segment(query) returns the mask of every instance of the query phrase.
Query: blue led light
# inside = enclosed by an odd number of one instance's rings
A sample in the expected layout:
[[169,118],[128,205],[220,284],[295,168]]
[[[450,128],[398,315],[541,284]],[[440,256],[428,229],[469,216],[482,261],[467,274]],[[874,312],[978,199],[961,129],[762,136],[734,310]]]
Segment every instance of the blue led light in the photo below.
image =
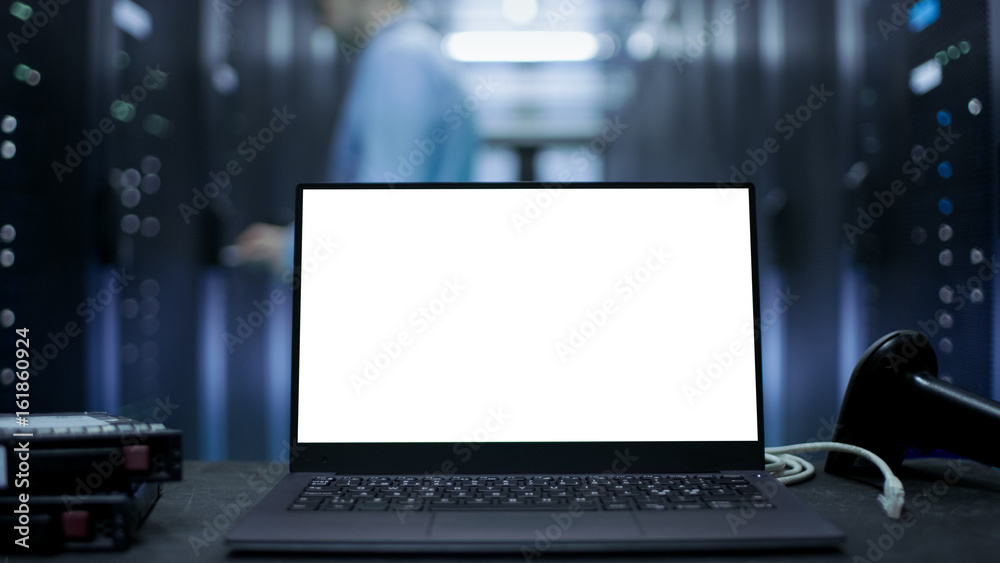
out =
[[940,5],[939,0],[922,0],[911,7],[909,12],[908,27],[912,33],[918,33],[937,21],[940,15]]
[[938,165],[938,172],[941,177],[947,179],[951,178],[953,174],[953,170],[951,165],[949,161],[945,161]]
[[938,123],[942,126],[947,126],[951,124],[952,118],[950,112],[946,110],[942,109],[937,112],[936,117]]
[[953,212],[954,208],[952,203],[950,199],[946,197],[940,199],[938,203],[938,207],[942,214],[949,215]]

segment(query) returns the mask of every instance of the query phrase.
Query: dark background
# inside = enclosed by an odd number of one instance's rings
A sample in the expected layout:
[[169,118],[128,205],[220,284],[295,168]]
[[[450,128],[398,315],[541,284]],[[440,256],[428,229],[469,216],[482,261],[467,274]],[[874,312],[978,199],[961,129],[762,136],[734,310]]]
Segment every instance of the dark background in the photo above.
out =
[[[568,63],[463,63],[468,85],[493,74],[502,84],[474,115],[484,142],[478,160],[477,181],[554,180],[567,170],[575,181],[729,181],[740,174],[758,185],[766,433],[769,446],[827,436],[855,361],[871,342],[892,329],[926,331],[938,355],[941,377],[982,395],[1000,399],[1000,382],[995,355],[997,308],[993,265],[997,241],[996,32],[1000,27],[996,3],[979,0],[924,0],[917,9],[941,12],[924,30],[906,2],[847,0],[684,0],[538,1],[536,18],[527,24],[504,23],[500,0],[413,1],[442,33],[500,27],[581,30],[601,35],[613,47],[596,60]],[[88,0],[7,2],[0,13],[0,119],[0,411],[13,411],[14,330],[28,327],[35,364],[31,384],[31,412],[105,410],[140,418],[158,418],[185,432],[185,456],[204,459],[279,458],[287,438],[291,303],[278,304],[242,344],[224,340],[283,283],[265,269],[227,266],[226,248],[252,222],[286,223],[292,220],[296,183],[323,181],[339,107],[353,70],[330,31],[319,25],[314,2],[305,0]],[[238,147],[277,113],[296,116],[248,163]],[[585,168],[572,154],[600,134],[607,118],[629,126]],[[233,160],[244,164],[222,192],[200,200],[197,193]],[[911,78],[915,68],[936,59],[941,83],[925,93]],[[782,293],[798,296],[786,312],[767,311]]]

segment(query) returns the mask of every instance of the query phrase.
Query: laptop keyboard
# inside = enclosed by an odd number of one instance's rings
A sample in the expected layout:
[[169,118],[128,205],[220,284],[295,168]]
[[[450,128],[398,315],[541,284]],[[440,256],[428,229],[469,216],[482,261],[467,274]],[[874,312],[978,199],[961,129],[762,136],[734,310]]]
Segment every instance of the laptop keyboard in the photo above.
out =
[[686,474],[678,475],[520,476],[361,476],[314,477],[288,509],[298,511],[330,510],[339,511],[357,510],[362,511],[404,510],[412,511],[477,510],[667,510],[730,509],[748,506],[757,509],[774,507],[759,490],[739,474]]

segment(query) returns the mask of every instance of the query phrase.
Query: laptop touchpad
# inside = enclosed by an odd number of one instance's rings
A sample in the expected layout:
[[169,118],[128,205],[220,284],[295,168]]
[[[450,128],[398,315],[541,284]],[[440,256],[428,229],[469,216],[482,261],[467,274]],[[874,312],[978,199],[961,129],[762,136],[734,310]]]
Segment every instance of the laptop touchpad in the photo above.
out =
[[515,513],[470,511],[450,513],[436,512],[431,528],[431,538],[439,540],[494,541],[524,541],[530,546],[536,541],[583,540],[594,541],[640,538],[644,535],[631,512],[564,512]]

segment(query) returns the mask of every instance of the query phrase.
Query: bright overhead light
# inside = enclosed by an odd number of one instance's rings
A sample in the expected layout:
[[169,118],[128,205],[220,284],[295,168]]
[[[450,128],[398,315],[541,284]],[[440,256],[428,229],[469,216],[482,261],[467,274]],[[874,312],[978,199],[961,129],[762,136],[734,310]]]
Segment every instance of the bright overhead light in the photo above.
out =
[[465,62],[535,62],[558,61],[587,61],[595,58],[599,51],[599,42],[593,34],[582,32],[516,31],[475,31],[453,33],[446,36],[442,43],[443,52],[452,59]]

